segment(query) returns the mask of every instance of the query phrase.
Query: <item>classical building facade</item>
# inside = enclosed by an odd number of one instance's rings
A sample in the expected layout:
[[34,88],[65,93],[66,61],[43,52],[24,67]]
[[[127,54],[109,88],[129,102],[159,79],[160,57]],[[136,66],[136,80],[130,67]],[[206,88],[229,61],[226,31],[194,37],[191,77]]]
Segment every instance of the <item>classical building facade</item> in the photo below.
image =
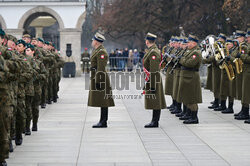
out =
[[80,74],[81,69],[80,68],[81,40],[82,26],[85,20],[86,16],[86,0],[0,0],[0,27],[4,29],[8,33],[15,35],[17,38],[21,38],[26,29],[28,23],[30,25],[30,20],[35,19],[40,16],[49,16],[55,19],[57,23],[60,41],[60,52],[62,56],[66,56],[66,48],[67,44],[72,44],[72,55],[74,60],[76,64],[77,73]]

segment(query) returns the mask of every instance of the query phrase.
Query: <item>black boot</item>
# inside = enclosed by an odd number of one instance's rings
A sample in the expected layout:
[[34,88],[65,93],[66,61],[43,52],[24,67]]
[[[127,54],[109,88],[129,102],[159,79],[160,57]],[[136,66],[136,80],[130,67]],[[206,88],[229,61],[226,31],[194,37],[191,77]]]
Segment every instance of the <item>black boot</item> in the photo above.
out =
[[222,111],[223,114],[230,114],[234,113],[233,106],[234,103],[229,101],[228,108],[227,109]]
[[55,96],[53,99],[54,104],[55,103],[57,103],[57,98]]
[[176,109],[177,105],[177,104],[176,100],[173,100],[173,106],[170,108],[169,109],[170,112],[174,111]]
[[198,124],[199,122],[197,114],[198,114],[198,111],[191,111],[191,118],[189,119],[184,121],[183,123],[186,124]]
[[34,124],[34,122],[32,126],[32,131],[38,131],[37,123]]
[[178,114],[182,112],[182,111],[181,107],[182,103],[177,103],[177,106],[175,110],[170,112],[172,113],[170,114]]
[[175,115],[177,117],[181,117],[185,115],[187,111],[187,108],[184,104],[183,106],[183,111],[182,112]]
[[244,123],[249,124],[250,124],[250,119],[249,119],[244,122]]
[[101,108],[101,115],[99,123],[96,123],[98,124],[91,126],[94,128],[107,128],[108,113],[108,108]]
[[172,104],[168,107],[166,108],[169,109],[174,108],[174,100],[172,98]]
[[186,112],[183,116],[178,119],[180,120],[188,120],[191,116],[191,110],[188,108],[187,107]]
[[243,105],[242,108],[240,112],[233,115],[236,116],[234,117],[241,115],[243,112]]
[[29,135],[27,136],[31,135],[30,125],[30,121],[26,120],[26,124],[25,135]]
[[9,151],[11,154],[14,150],[12,142],[12,140],[10,140],[9,143]]
[[213,102],[210,102],[210,104],[214,104],[215,101],[211,101]]
[[147,124],[143,127],[148,128],[157,128],[159,126],[159,122],[161,111],[162,110],[153,110],[153,114],[152,121],[148,124]]
[[215,98],[215,100],[213,104],[212,105],[212,106],[207,107],[210,109],[214,109],[218,107],[219,107],[219,99],[217,98]]
[[221,100],[221,105],[218,107],[213,110],[215,111],[222,111],[227,109],[226,106],[226,100]]
[[15,141],[16,146],[18,146],[22,145],[22,141],[23,141],[22,135],[17,135]]
[[44,109],[46,108],[46,104],[44,103],[45,104],[41,104],[41,108]]
[[5,161],[1,162],[1,166],[7,166],[7,162],[4,160]]
[[238,120],[248,120],[249,118],[249,108],[243,107],[243,109],[242,113],[237,116],[235,116],[235,119]]

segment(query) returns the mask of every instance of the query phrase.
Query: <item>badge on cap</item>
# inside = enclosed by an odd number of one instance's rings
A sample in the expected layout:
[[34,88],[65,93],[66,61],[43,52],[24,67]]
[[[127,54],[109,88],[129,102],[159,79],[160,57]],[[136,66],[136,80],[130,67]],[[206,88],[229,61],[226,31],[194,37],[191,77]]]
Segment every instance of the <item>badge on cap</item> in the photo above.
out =
[[101,55],[101,59],[104,59],[105,56],[103,55]]
[[192,58],[195,59],[196,57],[196,55],[193,55]]
[[152,56],[152,59],[155,60],[156,58],[156,56]]

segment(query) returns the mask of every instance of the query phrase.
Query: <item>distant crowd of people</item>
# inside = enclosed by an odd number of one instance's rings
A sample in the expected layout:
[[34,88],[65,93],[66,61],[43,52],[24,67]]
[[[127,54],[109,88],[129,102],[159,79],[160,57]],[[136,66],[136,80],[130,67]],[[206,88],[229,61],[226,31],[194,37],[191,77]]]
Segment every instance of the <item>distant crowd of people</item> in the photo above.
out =
[[110,67],[110,71],[132,71],[136,68],[141,68],[142,66],[142,59],[145,53],[144,50],[138,51],[137,49],[131,50],[133,49],[124,48],[126,49],[121,49],[111,50],[109,57]]

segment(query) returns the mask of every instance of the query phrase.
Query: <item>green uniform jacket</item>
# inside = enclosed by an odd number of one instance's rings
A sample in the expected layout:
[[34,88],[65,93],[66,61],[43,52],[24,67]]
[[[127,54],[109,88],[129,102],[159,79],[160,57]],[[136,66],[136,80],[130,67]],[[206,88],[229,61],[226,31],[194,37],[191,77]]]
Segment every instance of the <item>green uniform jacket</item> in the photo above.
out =
[[[88,106],[95,107],[111,107],[115,105],[114,102],[112,95],[112,89],[110,83],[109,77],[106,71],[106,67],[108,60],[108,54],[104,47],[102,45],[93,51],[90,61],[91,61],[91,75],[90,79],[91,79],[88,101]],[[101,87],[99,88],[96,87]]]
[[211,62],[208,61],[207,58],[203,58],[202,63],[205,64],[209,64],[207,67],[207,76],[206,85],[205,89],[212,91],[213,91],[212,78],[213,78],[212,71],[212,67]]
[[150,76],[148,81],[146,82],[145,91],[145,109],[152,109],[157,110],[164,109],[166,108],[166,104],[164,94],[162,81],[160,73],[160,68],[159,63],[160,65],[161,59],[160,50],[158,49],[156,45],[154,45],[150,47],[148,51],[145,55],[143,59],[143,64],[145,69],[149,72]]
[[[165,95],[168,95],[172,96],[173,94],[173,75],[169,74],[169,73],[171,70],[173,66],[173,63],[171,63],[168,68],[166,72],[165,85]],[[169,54],[174,54],[176,51],[175,47]]]
[[187,50],[184,56],[184,57],[181,58],[180,63],[182,66],[180,75],[180,79],[179,94],[181,101],[185,104],[193,104],[202,103],[201,85],[200,80],[199,70],[202,59],[201,53],[198,46],[190,50]]
[[250,43],[248,43],[247,47],[247,51],[243,50],[245,52],[242,52],[241,59],[243,62],[243,72],[242,89],[242,103],[245,104],[250,104]]

